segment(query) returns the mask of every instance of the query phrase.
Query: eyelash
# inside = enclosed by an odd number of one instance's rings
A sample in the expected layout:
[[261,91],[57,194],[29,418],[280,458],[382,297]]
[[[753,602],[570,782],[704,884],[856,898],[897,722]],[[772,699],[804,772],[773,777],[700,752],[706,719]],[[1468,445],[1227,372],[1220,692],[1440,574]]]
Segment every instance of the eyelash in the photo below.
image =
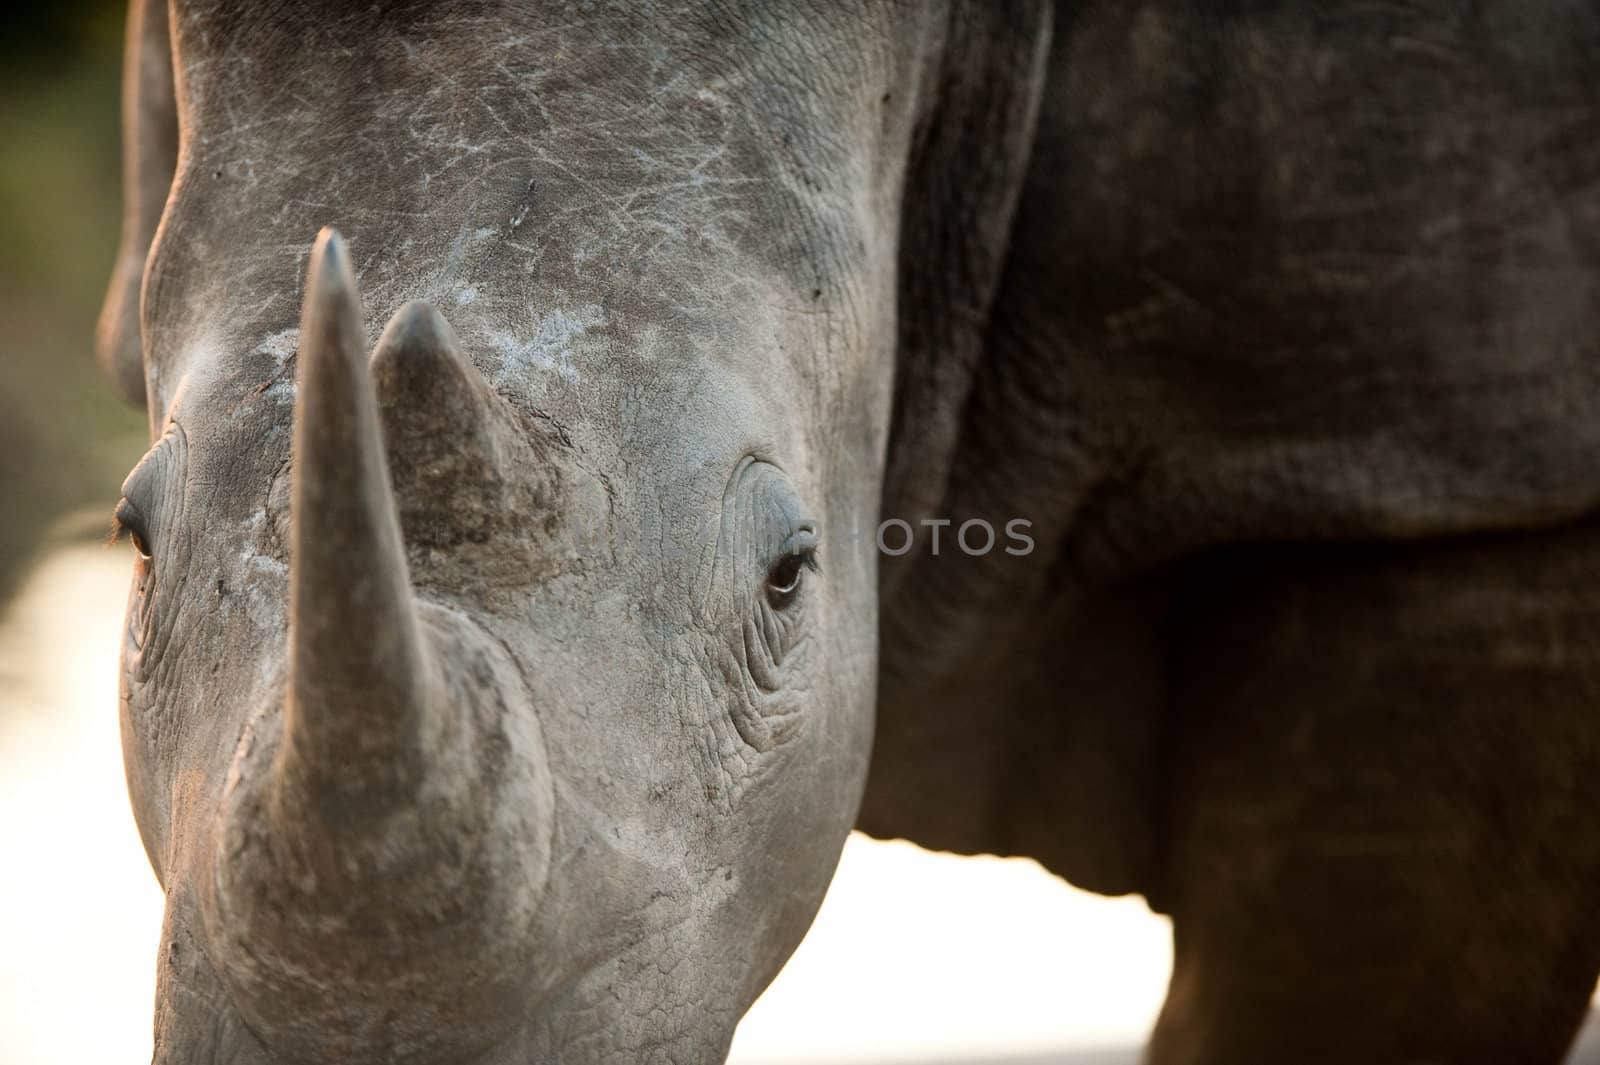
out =
[[117,504],[112,516],[111,528],[107,541],[108,545],[114,545],[120,542],[124,533],[128,535],[135,550],[143,561],[149,562],[152,556],[147,535],[137,526],[142,523],[142,517],[127,499],[123,498]]

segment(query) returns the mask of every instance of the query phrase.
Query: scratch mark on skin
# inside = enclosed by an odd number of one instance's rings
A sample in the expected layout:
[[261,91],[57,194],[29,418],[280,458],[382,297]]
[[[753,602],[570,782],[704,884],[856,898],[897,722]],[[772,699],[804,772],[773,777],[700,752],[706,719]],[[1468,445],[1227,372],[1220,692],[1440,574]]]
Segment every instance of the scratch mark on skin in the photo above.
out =
[[526,220],[533,204],[535,183],[530,180],[527,185],[525,193],[509,221],[509,227],[508,236],[516,231]]

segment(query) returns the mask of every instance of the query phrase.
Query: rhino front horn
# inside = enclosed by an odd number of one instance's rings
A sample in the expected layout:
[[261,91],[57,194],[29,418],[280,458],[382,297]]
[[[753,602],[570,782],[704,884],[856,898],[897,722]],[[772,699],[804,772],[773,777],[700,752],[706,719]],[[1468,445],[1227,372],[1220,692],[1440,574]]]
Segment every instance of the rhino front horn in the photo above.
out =
[[413,791],[423,772],[422,760],[442,725],[429,716],[446,711],[437,663],[419,621],[387,464],[376,399],[366,357],[361,304],[347,249],[337,232],[323,230],[312,253],[301,324],[294,434],[291,555],[289,684],[280,759],[285,798],[347,815],[375,805],[374,814]]

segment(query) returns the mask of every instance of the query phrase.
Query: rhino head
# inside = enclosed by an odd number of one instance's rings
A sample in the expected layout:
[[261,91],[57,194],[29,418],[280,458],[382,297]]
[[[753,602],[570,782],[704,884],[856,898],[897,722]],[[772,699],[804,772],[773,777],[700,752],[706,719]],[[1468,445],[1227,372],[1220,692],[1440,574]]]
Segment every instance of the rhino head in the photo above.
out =
[[[896,366],[903,187],[942,87],[954,16],[940,5],[384,4],[135,3],[129,31],[127,231],[101,330],[101,357],[120,386],[148,405],[153,446],[126,481],[116,517],[139,551],[125,640],[121,712],[130,792],[147,851],[167,894],[155,1027],[157,1062],[719,1061],[741,1016],[809,926],[857,811],[873,730],[879,517]],[[969,14],[967,30],[1027,37],[1015,14]],[[1004,218],[1005,195],[973,216]]]

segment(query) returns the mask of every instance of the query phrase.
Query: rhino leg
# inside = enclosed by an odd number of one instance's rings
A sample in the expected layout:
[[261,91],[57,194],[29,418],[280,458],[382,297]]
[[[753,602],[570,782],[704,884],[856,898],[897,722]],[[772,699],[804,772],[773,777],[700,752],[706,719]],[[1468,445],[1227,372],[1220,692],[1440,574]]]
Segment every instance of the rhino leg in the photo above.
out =
[[1600,523],[1552,533],[1427,544],[1289,550],[1212,563],[1190,591],[1177,635],[1171,787],[1166,808],[1166,899],[1175,921],[1176,957],[1171,989],[1148,1056],[1151,1063],[1557,1063],[1583,1019],[1600,964],[1600,842],[1591,828],[1600,803]]

